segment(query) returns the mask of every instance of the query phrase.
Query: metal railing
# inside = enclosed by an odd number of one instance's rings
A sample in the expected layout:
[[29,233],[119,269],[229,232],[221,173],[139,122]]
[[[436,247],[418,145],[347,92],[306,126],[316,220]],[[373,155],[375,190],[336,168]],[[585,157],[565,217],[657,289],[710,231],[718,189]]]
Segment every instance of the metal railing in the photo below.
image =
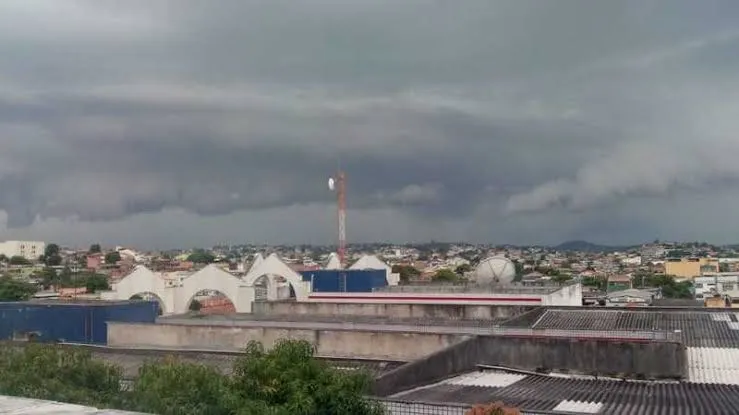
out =
[[494,293],[517,294],[547,294],[562,288],[562,286],[523,286],[519,285],[511,286],[464,284],[420,284],[418,285],[403,285],[379,287],[373,288],[373,292],[392,293]]
[[[389,398],[369,398],[372,400],[379,403],[385,408],[387,415],[464,415],[474,406],[465,404],[445,403],[414,402]],[[521,415],[552,415],[556,412],[542,411],[520,410]],[[556,415],[575,415],[568,412],[557,412]]]

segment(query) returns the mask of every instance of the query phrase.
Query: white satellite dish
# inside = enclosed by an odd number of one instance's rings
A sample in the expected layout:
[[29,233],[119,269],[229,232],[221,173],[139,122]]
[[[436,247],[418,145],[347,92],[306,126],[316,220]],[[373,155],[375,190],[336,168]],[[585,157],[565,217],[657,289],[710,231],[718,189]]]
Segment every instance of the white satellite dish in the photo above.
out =
[[514,280],[516,273],[514,263],[508,258],[501,256],[494,256],[482,260],[476,268],[474,272],[474,280],[479,284],[510,284]]
[[335,182],[334,178],[330,177],[328,181],[328,187],[331,191],[335,190]]

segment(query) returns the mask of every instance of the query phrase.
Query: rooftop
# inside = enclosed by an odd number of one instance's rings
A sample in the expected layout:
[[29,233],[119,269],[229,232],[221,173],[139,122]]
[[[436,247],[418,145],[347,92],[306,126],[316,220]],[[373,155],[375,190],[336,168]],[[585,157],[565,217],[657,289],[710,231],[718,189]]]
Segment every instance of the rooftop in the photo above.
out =
[[739,405],[739,385],[711,385],[674,382],[651,382],[569,377],[561,375],[546,375],[498,370],[486,370],[466,374],[428,386],[393,395],[390,400],[438,403],[452,403],[470,405],[500,401],[524,411],[562,412],[584,414],[590,413],[627,415],[667,413],[674,414],[733,414]]
[[145,415],[140,413],[94,408],[71,404],[23,398],[4,396],[0,396],[0,413],[4,414],[25,415],[40,415],[44,414],[63,415],[78,415],[82,414],[97,415]]
[[502,324],[506,327],[527,327],[535,329],[614,331],[641,331],[670,332],[678,334],[687,347],[729,348],[739,348],[739,313],[729,312],[722,309],[717,311],[682,309],[656,309],[652,308],[624,309],[583,308],[579,309],[553,309],[541,308],[512,319]]

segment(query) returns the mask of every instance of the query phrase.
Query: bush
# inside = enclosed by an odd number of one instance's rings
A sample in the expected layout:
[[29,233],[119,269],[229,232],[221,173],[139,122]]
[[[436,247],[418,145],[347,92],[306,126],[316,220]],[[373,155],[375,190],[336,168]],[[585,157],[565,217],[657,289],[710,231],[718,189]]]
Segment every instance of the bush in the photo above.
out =
[[269,352],[260,343],[252,342],[247,346],[245,355],[236,359],[232,375],[226,375],[208,366],[182,362],[174,358],[169,358],[162,362],[150,362],[141,367],[138,377],[126,391],[121,388],[122,368],[96,360],[88,353],[51,345],[29,345],[25,347],[6,347],[0,350],[0,394],[58,401],[166,415],[260,415],[264,414],[285,415],[299,414],[310,415],[372,415],[385,413],[380,405],[363,398],[370,385],[370,377],[365,373],[341,372],[313,357],[313,347],[308,341],[279,341]]

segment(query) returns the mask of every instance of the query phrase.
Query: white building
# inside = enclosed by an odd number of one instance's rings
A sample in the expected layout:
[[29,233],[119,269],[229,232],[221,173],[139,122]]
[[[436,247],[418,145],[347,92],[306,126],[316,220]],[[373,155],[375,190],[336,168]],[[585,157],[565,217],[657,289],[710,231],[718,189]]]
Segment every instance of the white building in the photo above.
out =
[[37,260],[40,256],[44,254],[46,246],[46,242],[32,241],[8,241],[4,242],[0,242],[0,254],[4,255],[9,258],[17,256],[23,257],[29,260]]
[[695,298],[701,300],[707,297],[711,297],[715,295],[728,296],[734,299],[739,299],[739,273],[733,272],[724,272],[720,273],[704,273],[703,276],[694,278],[693,282],[695,291]]

